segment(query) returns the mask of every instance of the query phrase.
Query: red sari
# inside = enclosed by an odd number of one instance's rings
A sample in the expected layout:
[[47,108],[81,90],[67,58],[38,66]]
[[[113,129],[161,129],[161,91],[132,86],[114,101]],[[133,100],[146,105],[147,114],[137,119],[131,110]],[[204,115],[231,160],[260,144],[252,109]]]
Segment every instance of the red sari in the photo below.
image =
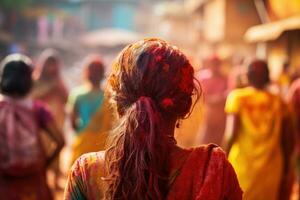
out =
[[[242,200],[242,193],[235,173],[231,165],[227,160],[225,153],[220,148],[213,145],[205,145],[197,148],[186,150],[188,154],[187,158],[180,169],[179,174],[171,181],[169,193],[166,199],[169,200]],[[80,200],[84,199],[95,200],[102,199],[105,186],[105,183],[101,177],[105,176],[103,161],[104,157],[104,153],[102,152],[84,154],[75,162],[69,175],[64,197],[65,200]]]
[[193,199],[198,200],[242,200],[242,192],[240,187],[235,173],[230,163],[228,162],[225,154],[222,149],[211,144],[209,145],[200,147],[192,150],[187,160],[183,166],[180,173],[173,184],[170,191],[167,200],[191,200]]

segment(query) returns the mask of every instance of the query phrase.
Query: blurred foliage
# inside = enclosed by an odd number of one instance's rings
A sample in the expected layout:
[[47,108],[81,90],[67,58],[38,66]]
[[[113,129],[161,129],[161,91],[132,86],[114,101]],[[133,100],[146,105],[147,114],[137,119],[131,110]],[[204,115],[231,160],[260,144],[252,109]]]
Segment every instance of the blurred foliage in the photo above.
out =
[[39,1],[37,0],[0,0],[0,7],[4,9],[21,9],[33,3]]

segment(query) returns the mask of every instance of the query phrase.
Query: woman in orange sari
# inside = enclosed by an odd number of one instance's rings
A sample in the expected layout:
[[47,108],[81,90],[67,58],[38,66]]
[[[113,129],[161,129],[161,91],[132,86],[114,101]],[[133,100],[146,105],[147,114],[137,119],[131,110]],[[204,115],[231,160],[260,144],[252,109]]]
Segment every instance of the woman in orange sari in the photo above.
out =
[[[50,109],[53,113],[55,121],[61,133],[63,133],[63,129],[65,118],[65,107],[67,100],[67,90],[63,81],[61,77],[60,69],[61,65],[60,60],[57,54],[54,50],[48,49],[41,54],[38,62],[37,67],[34,72],[35,83],[32,94],[33,97],[46,103],[49,105]],[[61,175],[60,167],[59,162],[59,155],[51,167],[51,171],[53,172],[54,176],[54,183],[55,189],[61,189],[61,186],[59,184],[59,179]],[[46,138],[44,143],[48,143],[48,139]]]
[[193,94],[199,96],[200,91],[194,82],[194,72],[193,68],[185,56],[175,47],[159,39],[146,39],[127,46],[120,54],[109,78],[109,91],[119,117],[119,124],[114,131],[114,136],[108,151],[85,154],[76,161],[70,173],[65,192],[64,199],[80,200],[85,199],[93,200],[100,199],[110,200],[114,199],[163,200],[161,199],[200,200],[212,199],[217,200],[242,200],[242,194],[234,170],[227,160],[224,152],[218,147],[214,145],[206,145],[192,149],[183,149],[177,146],[174,137],[174,131],[178,120],[187,117],[191,111]]

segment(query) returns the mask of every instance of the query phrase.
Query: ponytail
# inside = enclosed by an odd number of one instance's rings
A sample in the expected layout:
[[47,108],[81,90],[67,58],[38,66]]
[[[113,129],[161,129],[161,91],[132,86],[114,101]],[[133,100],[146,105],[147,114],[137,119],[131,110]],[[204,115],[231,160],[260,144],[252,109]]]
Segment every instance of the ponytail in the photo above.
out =
[[111,97],[111,101],[115,106],[117,112],[121,118],[119,125],[114,132],[115,137],[111,143],[111,147],[106,151],[105,158],[107,174],[107,188],[105,194],[105,200],[112,200],[119,199],[122,200],[159,200],[166,199],[169,188],[168,184],[169,170],[169,153],[174,146],[176,142],[173,136],[176,120],[182,119],[189,114],[192,103],[192,96],[194,92],[198,94],[196,87],[193,81],[194,71],[188,60],[176,47],[169,45],[164,41],[157,39],[146,39],[130,45],[121,52],[113,66],[111,74],[108,81],[108,87]]
[[133,199],[158,200],[165,199],[167,191],[167,162],[168,142],[163,141],[169,139],[166,135],[163,138],[164,130],[162,122],[162,117],[158,111],[154,101],[149,97],[142,96],[130,107],[126,111],[126,113],[122,116],[120,125],[114,130],[116,137],[114,139],[112,147],[106,152],[106,158],[108,173],[108,189],[105,195],[105,200],[122,199]]

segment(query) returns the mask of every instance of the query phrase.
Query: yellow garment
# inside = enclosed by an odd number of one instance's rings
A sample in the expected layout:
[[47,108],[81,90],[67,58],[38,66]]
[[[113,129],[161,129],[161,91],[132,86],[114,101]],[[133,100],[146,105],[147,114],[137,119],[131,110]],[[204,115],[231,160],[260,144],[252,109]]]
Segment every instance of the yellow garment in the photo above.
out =
[[278,81],[278,82],[281,87],[285,86],[289,86],[291,82],[291,79],[289,75],[285,73],[283,73],[279,76]]
[[103,105],[100,108],[94,115],[91,119],[91,120],[88,126],[77,135],[73,144],[73,149],[71,161],[71,165],[80,155],[90,152],[94,152],[98,151],[105,150],[107,137],[108,137],[110,129],[111,129],[113,121],[113,113],[108,102],[105,97]]
[[244,192],[243,200],[277,200],[277,196],[279,189],[281,178],[281,174],[283,165],[283,161],[281,149],[281,123],[283,115],[283,105],[280,98],[265,91],[255,89],[251,87],[246,87],[248,88],[233,90],[228,96],[225,108],[226,113],[231,114],[237,114],[240,120],[238,130],[238,135],[229,153],[229,160],[232,164],[235,170],[242,189]]
[[286,73],[282,73],[279,78],[278,81],[279,91],[281,96],[284,100],[288,100],[286,99],[288,94],[288,93],[291,81],[291,80],[290,76]]

